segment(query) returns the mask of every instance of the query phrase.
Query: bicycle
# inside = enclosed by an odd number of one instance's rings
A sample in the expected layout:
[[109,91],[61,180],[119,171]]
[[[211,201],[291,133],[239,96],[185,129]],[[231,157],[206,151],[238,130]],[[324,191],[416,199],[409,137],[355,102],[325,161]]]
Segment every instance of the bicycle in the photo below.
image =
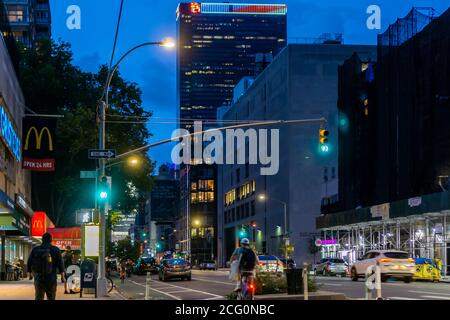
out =
[[109,293],[116,287],[113,281],[108,274],[107,276],[106,274],[107,286],[107,292]]
[[253,281],[253,276],[254,278],[253,272],[243,272],[241,275],[241,288],[238,293],[237,300],[254,300],[255,289]]

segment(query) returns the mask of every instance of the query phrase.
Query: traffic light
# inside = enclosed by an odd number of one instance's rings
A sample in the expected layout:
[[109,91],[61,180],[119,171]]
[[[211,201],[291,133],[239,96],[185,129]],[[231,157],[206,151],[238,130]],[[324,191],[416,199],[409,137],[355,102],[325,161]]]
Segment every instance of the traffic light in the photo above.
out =
[[110,192],[110,187],[108,179],[106,176],[103,176],[99,178],[98,189],[97,193],[98,195],[98,200],[103,204],[107,202]]
[[329,151],[329,147],[328,142],[329,142],[328,135],[329,137],[329,132],[327,129],[323,128],[322,127],[319,131],[319,144],[320,150],[322,153],[326,153]]

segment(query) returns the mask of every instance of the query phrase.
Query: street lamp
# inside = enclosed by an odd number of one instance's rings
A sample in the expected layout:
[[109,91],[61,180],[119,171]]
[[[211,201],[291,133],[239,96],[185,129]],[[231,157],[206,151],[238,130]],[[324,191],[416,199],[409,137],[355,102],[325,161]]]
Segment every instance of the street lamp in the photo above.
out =
[[[261,194],[257,197],[261,201],[273,200],[271,201],[277,202],[282,204],[284,209],[284,238],[283,238],[285,242],[284,244],[285,248],[285,259],[288,259],[287,254],[287,242],[289,234],[288,230],[287,229],[287,203],[283,201],[276,199],[272,198],[268,198],[265,194]],[[278,228],[281,226],[277,226]]]
[[[150,42],[146,42],[132,48],[125,53],[109,71],[104,88],[102,96],[99,102],[99,120],[100,124],[99,141],[99,150],[105,150],[106,135],[105,130],[106,110],[109,106],[109,90],[112,79],[122,61],[130,54],[141,47],[153,45],[157,45],[168,48],[174,48],[174,42],[169,39],[162,40],[164,41]],[[105,247],[106,225],[106,218],[107,206],[103,206],[100,215],[99,256],[97,287],[97,294],[99,297],[103,297],[107,295],[106,287],[107,283],[105,275]],[[105,175],[105,160],[100,158],[99,163],[100,170],[99,175],[100,177]]]

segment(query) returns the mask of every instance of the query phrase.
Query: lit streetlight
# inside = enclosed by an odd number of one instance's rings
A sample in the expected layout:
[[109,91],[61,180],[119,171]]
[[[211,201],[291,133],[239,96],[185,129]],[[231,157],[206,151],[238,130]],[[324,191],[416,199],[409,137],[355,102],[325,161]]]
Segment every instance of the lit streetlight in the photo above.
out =
[[[287,230],[287,203],[283,201],[276,199],[267,197],[265,194],[260,194],[257,198],[261,201],[273,200],[271,201],[277,202],[282,204],[284,209],[284,237],[283,237],[285,244],[285,259],[288,259],[287,252],[287,244],[289,233]],[[277,228],[281,228],[278,224],[277,227]]]
[[[146,42],[136,46],[127,51],[124,55],[122,55],[115,65],[109,70],[102,96],[99,102],[99,112],[98,116],[100,123],[99,130],[100,128],[99,137],[99,149],[104,151],[106,142],[106,110],[109,106],[109,90],[112,79],[119,66],[129,54],[142,47],[154,45],[158,45],[162,47],[171,48],[175,47],[175,43],[169,39],[162,40],[164,41],[150,42]],[[97,289],[97,294],[99,297],[103,297],[107,295],[106,287],[105,256],[106,220],[106,215],[107,209],[104,205],[100,213],[100,224],[99,247],[99,261],[98,266]],[[100,158],[99,163],[99,177],[105,176],[106,160]]]

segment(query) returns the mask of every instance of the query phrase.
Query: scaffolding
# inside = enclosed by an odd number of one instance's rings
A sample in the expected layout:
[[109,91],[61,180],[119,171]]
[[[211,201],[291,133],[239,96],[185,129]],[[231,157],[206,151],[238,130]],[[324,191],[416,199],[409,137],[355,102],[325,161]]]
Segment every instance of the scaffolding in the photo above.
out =
[[414,258],[422,258],[439,259],[443,261],[442,275],[445,276],[449,273],[448,255],[450,250],[449,235],[450,210],[447,210],[439,212],[435,212],[412,216],[390,219],[379,221],[371,221],[343,226],[321,229],[321,239],[328,240],[329,245],[322,246],[322,257],[331,257],[342,258],[351,264],[364,255],[367,251],[374,250],[400,250],[408,252]]
[[378,46],[381,50],[380,54],[385,55],[389,51],[390,47],[395,47],[399,46],[414,36],[421,31],[436,17],[436,13],[434,9],[430,7],[413,7],[409,13],[405,17],[397,19],[395,23],[390,25],[386,31],[378,36]]

